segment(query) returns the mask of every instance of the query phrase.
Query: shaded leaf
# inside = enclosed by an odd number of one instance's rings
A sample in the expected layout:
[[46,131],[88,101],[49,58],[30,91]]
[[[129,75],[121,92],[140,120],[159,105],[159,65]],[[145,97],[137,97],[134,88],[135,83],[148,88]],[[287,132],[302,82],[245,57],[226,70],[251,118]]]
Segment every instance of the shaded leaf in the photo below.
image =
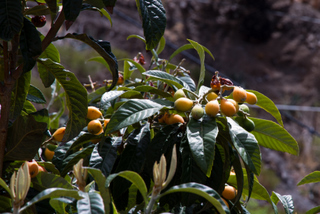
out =
[[14,121],[15,119],[19,117],[24,106],[25,101],[27,97],[28,91],[30,86],[31,76],[31,72],[27,72],[23,74],[22,74],[16,81],[11,98],[10,115],[10,120]]
[[61,64],[54,62],[50,59],[38,59],[38,62],[44,66],[55,76],[56,80],[60,83],[63,88],[65,92],[66,100],[69,112],[69,116],[65,134],[64,133],[63,141],[67,141],[73,138],[79,134],[82,129],[86,126],[87,104],[87,91],[75,76],[74,74],[66,70]]
[[46,100],[42,92],[36,87],[32,85],[30,85],[26,99],[29,101],[40,104],[45,104],[46,102]]
[[306,214],[316,214],[320,212],[320,206],[316,206],[318,207],[315,207],[307,211]]
[[151,86],[143,85],[145,86],[138,86],[134,88],[134,90],[142,92],[148,92],[154,94],[156,94],[163,97],[167,97],[171,98],[172,96],[172,95],[168,93],[163,91]]
[[298,144],[294,138],[281,126],[272,121],[250,117],[250,118],[255,124],[255,128],[252,132],[252,133],[258,141],[259,145],[278,151],[286,152],[291,154],[298,155],[299,153],[299,148]]
[[63,178],[58,175],[52,174],[45,172],[39,172],[39,173],[36,177],[32,179],[33,188],[39,191],[40,192],[46,189],[55,187],[69,189],[73,189],[73,186],[67,181]]
[[68,21],[75,21],[79,14],[81,10],[82,4],[82,0],[63,0],[63,11],[65,15],[65,19]]
[[145,72],[142,74],[150,77],[147,79],[154,80],[159,80],[164,82],[170,85],[172,85],[178,88],[179,89],[184,87],[185,88],[189,90],[190,90],[190,88],[188,84],[176,77],[163,71],[155,70],[152,70]]
[[144,36],[146,39],[146,50],[150,50],[155,48],[159,42],[164,33],[164,32],[166,25],[166,19],[165,10],[162,4],[161,0],[136,0],[136,4],[139,12],[139,14],[142,19],[142,25],[144,32]]
[[277,204],[279,200],[281,202],[284,208],[286,214],[292,214],[294,213],[294,209],[293,200],[291,195],[281,195],[275,192],[272,192],[272,194],[271,198],[275,205],[276,204]]
[[1,28],[0,34],[0,38],[6,41],[10,41],[16,34],[20,33],[21,30],[23,26],[23,18],[21,1],[19,0],[1,0],[0,3],[0,30]]
[[24,23],[20,36],[20,48],[23,58],[23,72],[27,72],[31,70],[34,66],[36,64],[36,60],[33,58],[39,56],[42,52],[42,45],[39,33],[34,25],[26,18],[24,18]]
[[196,194],[204,198],[214,206],[220,214],[229,213],[230,213],[228,208],[223,201],[220,196],[216,191],[209,187],[202,184],[196,183],[190,182],[192,183],[188,183],[175,186],[169,189],[164,193],[163,193],[159,196],[162,197],[168,194],[178,192],[191,193]]
[[26,116],[19,116],[17,120],[13,124],[13,126],[9,128],[8,133],[8,137],[6,147],[6,152],[4,157],[5,161],[24,160],[29,160],[33,159],[43,141],[45,137],[45,132],[47,129],[47,123],[37,122],[31,114]]
[[22,207],[19,211],[20,212],[21,212],[29,207],[34,204],[42,200],[49,198],[69,197],[79,200],[82,198],[79,194],[80,191],[76,190],[65,189],[61,188],[50,188],[41,192],[33,198]]

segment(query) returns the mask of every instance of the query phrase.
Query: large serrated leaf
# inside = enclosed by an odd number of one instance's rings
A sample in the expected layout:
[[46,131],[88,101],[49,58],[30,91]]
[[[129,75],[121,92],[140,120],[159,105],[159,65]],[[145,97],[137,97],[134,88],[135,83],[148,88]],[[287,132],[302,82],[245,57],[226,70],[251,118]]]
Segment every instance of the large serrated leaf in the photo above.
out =
[[228,117],[227,120],[231,127],[230,128],[230,135],[233,142],[235,148],[245,164],[247,164],[251,171],[255,173],[257,175],[259,175],[261,170],[261,155],[258,143],[253,134],[250,133],[246,131],[233,120],[232,119]]
[[117,60],[115,56],[112,52],[110,43],[107,41],[96,40],[91,37],[90,37],[85,34],[68,34],[65,36],[60,38],[70,38],[79,40],[87,44],[97,51],[105,60],[108,64],[110,69],[110,71],[113,77],[113,81],[111,86],[110,86],[109,90],[113,89],[116,85],[118,80],[118,65]]
[[190,119],[190,120],[187,126],[187,136],[191,151],[194,159],[203,172],[209,177],[210,177],[214,159],[215,149],[216,138],[218,134],[218,128],[215,119],[208,117],[204,117],[203,120],[198,120]]
[[106,130],[106,133],[111,133],[115,131],[133,124],[149,117],[153,115],[157,112],[164,107],[164,106],[150,100],[140,99],[142,100],[136,99],[132,99],[123,104],[112,116]]
[[301,185],[305,184],[310,183],[320,182],[320,171],[315,171],[311,173],[306,176],[297,184],[298,186]]
[[162,81],[170,85],[172,85],[178,88],[179,89],[184,87],[185,88],[189,90],[191,90],[190,89],[189,85],[180,79],[174,76],[163,71],[155,70],[149,70],[151,71],[144,72],[143,75],[149,76],[149,79],[153,79]]
[[42,92],[36,87],[32,85],[30,85],[28,93],[26,99],[29,101],[40,104],[45,104],[46,102],[46,100]]
[[291,154],[298,155],[299,153],[299,148],[298,144],[295,140],[283,127],[279,125],[274,122],[267,120],[255,118],[250,117],[250,118],[255,124],[255,128],[252,132],[252,133],[258,141],[259,145],[278,151],[286,152]]
[[10,120],[14,121],[20,115],[24,105],[28,92],[30,86],[31,76],[31,72],[26,72],[19,77],[16,82],[15,85],[11,98],[10,115]]
[[4,157],[5,161],[24,160],[29,160],[33,159],[37,152],[45,137],[45,132],[47,129],[47,123],[37,122],[31,114],[26,116],[19,116],[17,120],[13,124],[13,126],[9,128],[8,133],[8,137],[6,147],[6,152]]
[[99,193],[93,192],[87,192],[89,193],[79,191],[79,195],[84,198],[82,199],[77,201],[77,207],[78,213],[91,214],[101,214],[105,213],[104,206],[104,204],[102,198]]
[[283,127],[283,123],[280,112],[276,106],[273,101],[264,95],[256,91],[252,90],[246,90],[246,91],[254,93],[257,97],[258,101],[257,101],[256,105],[263,109],[269,113],[277,120],[279,124]]
[[162,36],[163,36],[166,25],[166,19],[165,10],[162,4],[161,0],[136,0],[136,4],[139,12],[139,14],[142,19],[142,25],[144,32],[144,36],[146,39],[146,50],[150,50],[156,48]]
[[209,187],[202,184],[196,183],[190,182],[192,183],[188,183],[175,186],[171,188],[164,193],[159,196],[162,197],[168,194],[178,192],[191,193],[196,194],[204,198],[214,206],[220,214],[230,213],[229,209],[228,208],[223,201],[220,196],[216,191]]
[[33,198],[22,207],[19,211],[20,212],[21,212],[36,203],[42,200],[49,198],[55,198],[66,197],[70,197],[79,200],[83,198],[79,195],[79,192],[81,191],[61,188],[50,188],[41,192]]
[[271,198],[274,204],[276,204],[280,201],[282,204],[284,208],[286,214],[292,214],[294,213],[294,209],[293,200],[291,195],[281,195],[275,192],[272,192],[272,194]]
[[39,33],[33,24],[26,18],[24,18],[24,23],[20,36],[20,48],[23,58],[23,72],[27,72],[31,70],[34,66],[36,63],[35,57],[39,56],[42,52],[41,40],[39,34]]
[[87,104],[87,91],[75,76],[74,74],[64,68],[61,64],[54,62],[50,59],[38,59],[38,62],[44,66],[55,76],[56,80],[60,83],[63,88],[65,92],[67,105],[69,110],[69,118],[65,134],[62,141],[67,141],[73,138],[79,134],[82,129],[86,126]]
[[0,34],[0,38],[6,41],[9,41],[13,38],[15,34],[17,34],[21,31],[23,24],[23,18],[21,1],[19,0],[1,0],[0,3],[0,30],[1,28]]

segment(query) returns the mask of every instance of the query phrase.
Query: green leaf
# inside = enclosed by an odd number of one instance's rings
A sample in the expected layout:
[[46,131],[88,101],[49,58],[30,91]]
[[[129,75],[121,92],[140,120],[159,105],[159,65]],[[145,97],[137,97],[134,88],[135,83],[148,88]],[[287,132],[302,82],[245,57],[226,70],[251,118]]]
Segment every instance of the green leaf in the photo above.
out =
[[162,36],[159,43],[157,48],[156,51],[156,52],[158,55],[164,50],[166,42],[163,36]]
[[311,183],[320,182],[320,171],[315,171],[311,173],[304,177],[297,185],[299,186],[304,184]]
[[99,101],[101,97],[107,90],[107,88],[105,87],[101,87],[97,89],[93,92],[89,94],[88,95],[88,103],[89,107],[91,105],[95,102]]
[[136,186],[139,190],[142,196],[145,203],[146,204],[148,204],[147,194],[148,194],[147,188],[144,181],[141,177],[140,175],[135,172],[129,171],[123,171],[118,173],[109,175],[107,178],[106,184],[105,187],[108,188],[112,180],[118,176],[120,176],[128,180]]
[[188,183],[175,186],[169,189],[164,193],[159,196],[162,197],[168,194],[178,192],[191,193],[196,194],[204,198],[214,206],[220,214],[230,213],[228,208],[222,200],[220,196],[216,191],[209,187],[202,184],[196,183],[190,182],[192,183]]
[[[170,56],[168,61],[170,62],[175,56],[184,51],[189,49],[193,49],[195,47],[191,44],[186,44],[180,47]],[[213,59],[214,61],[214,58],[212,54],[206,47],[202,46],[202,47],[206,53],[208,53]],[[191,39],[189,42],[192,41]]]
[[145,72],[142,74],[150,77],[147,79],[154,80],[159,80],[164,82],[170,85],[172,85],[178,88],[179,89],[184,87],[185,88],[189,90],[190,90],[190,88],[188,84],[176,77],[163,71],[155,70],[152,70]]
[[282,204],[284,208],[286,214],[293,214],[294,212],[294,207],[292,197],[291,195],[285,195],[281,196],[281,195],[275,192],[272,192],[272,194],[271,198],[274,203],[277,204],[279,200]]
[[255,129],[251,132],[255,137],[260,145],[265,147],[268,148],[278,151],[286,152],[290,154],[297,155],[299,154],[299,148],[298,144],[295,140],[283,127],[279,125],[274,122],[267,120],[255,118],[250,118],[255,124]]
[[104,206],[103,201],[101,197],[98,193],[94,192],[90,192],[88,193],[79,191],[79,195],[84,198],[82,199],[77,201],[77,207],[78,213],[93,214],[101,214],[105,213],[104,210]]
[[164,32],[166,25],[166,19],[165,10],[162,4],[161,0],[136,0],[136,4],[139,12],[139,14],[142,19],[142,25],[144,32],[144,36],[146,39],[146,50],[150,50],[155,48],[158,44],[164,33]]
[[33,188],[39,191],[39,192],[49,188],[55,188],[53,187],[69,189],[73,189],[73,186],[67,181],[63,178],[58,175],[52,174],[45,172],[39,172],[39,174],[33,179],[32,180]]
[[198,93],[201,86],[203,85],[205,76],[205,63],[204,65],[205,55],[203,46],[198,43],[188,39],[188,40],[196,51],[197,51],[198,54],[200,59],[200,69],[199,78],[197,86],[197,88],[196,92]]
[[89,167],[91,168],[87,168],[89,174],[91,174],[91,175],[97,184],[100,192],[100,194],[103,200],[104,205],[104,209],[105,213],[108,213],[107,206],[108,208],[111,200],[109,193],[108,195],[108,192],[106,188],[105,189],[106,178],[102,173],[100,170],[93,168]]
[[6,152],[4,157],[5,161],[24,160],[29,160],[33,159],[45,138],[45,132],[47,129],[47,123],[37,122],[31,114],[26,116],[19,116],[17,119],[9,129],[8,132],[8,137],[6,147]]
[[27,72],[31,70],[34,66],[36,64],[36,60],[33,58],[39,56],[42,52],[42,45],[39,33],[34,25],[26,18],[24,18],[24,23],[20,36],[20,48],[23,58],[23,72]]
[[136,38],[142,41],[146,44],[146,39],[145,41],[144,37],[137,35],[130,35],[127,37],[127,41],[128,40],[132,38]]
[[138,86],[134,88],[134,90],[142,92],[148,92],[154,94],[156,94],[163,97],[171,98],[172,96],[172,95],[168,93],[163,91],[151,86],[145,85],[141,86]]
[[32,85],[30,85],[26,99],[29,101],[40,104],[45,104],[46,102],[46,100],[42,92],[36,87]]
[[12,208],[12,199],[9,197],[2,195],[0,195],[0,213],[10,213],[10,212]]
[[153,101],[149,100],[141,99],[143,100],[136,99],[132,99],[123,104],[112,116],[105,132],[106,133],[111,133],[115,131],[133,124],[151,116],[158,112],[158,111],[164,107],[164,106],[157,103]]
[[[94,146],[95,145],[91,145],[87,147],[64,158],[63,161],[62,165],[63,169],[61,172],[61,176],[64,177],[73,167],[79,160],[83,158],[87,158],[92,153]],[[59,148],[58,146],[57,150]]]
[[132,63],[138,70],[141,74],[145,72],[146,71],[144,67],[140,64],[131,59],[127,58],[123,58],[125,59],[121,59],[122,62],[122,60],[126,62],[126,61]]
[[23,18],[21,1],[19,0],[1,0],[0,3],[0,30],[1,28],[0,37],[1,39],[6,41],[10,41],[16,34],[20,33],[21,30],[23,26]]
[[257,103],[255,104],[269,113],[277,120],[279,124],[283,127],[283,123],[280,112],[276,106],[273,101],[264,95],[256,91],[252,90],[246,90],[246,91],[254,93],[257,97]]
[[90,37],[85,34],[67,34],[66,36],[61,38],[71,38],[79,40],[85,43],[91,47],[99,53],[105,60],[108,64],[110,68],[111,73],[113,77],[113,81],[111,86],[110,86],[109,90],[111,90],[115,87],[118,80],[118,65],[117,60],[114,54],[112,53],[110,43],[107,41],[96,40]]
[[50,9],[45,5],[37,5],[35,6],[34,6],[25,10],[23,14],[26,15],[38,15],[36,16],[46,15],[50,14]]
[[203,120],[195,120],[191,118],[187,126],[187,136],[191,151],[194,159],[203,172],[209,177],[210,177],[213,164],[214,160],[215,148],[216,138],[218,134],[218,128],[215,119],[208,117],[204,117]]
[[196,85],[194,81],[193,80],[189,75],[185,74],[185,76],[177,76],[177,78],[181,80],[187,84],[189,86],[190,90],[190,91],[195,92],[196,90]]
[[50,199],[49,203],[51,207],[55,210],[57,214],[63,214],[68,213],[65,210],[65,209],[68,204],[65,202],[69,202],[70,205],[72,202],[72,200],[66,199],[66,198],[62,200],[60,199],[62,198],[53,198],[51,199]]
[[41,192],[33,198],[22,207],[19,211],[20,212],[21,212],[34,204],[42,200],[50,198],[69,197],[79,200],[83,198],[79,195],[80,191],[76,190],[67,189],[59,188],[50,188]]
[[320,206],[316,206],[318,207],[315,207],[307,211],[306,214],[316,214],[320,212]]
[[97,57],[93,57],[87,60],[89,61],[93,61],[98,62],[102,64],[110,71],[111,71],[109,65],[105,59],[101,56],[95,56]]
[[58,7],[57,2],[57,0],[45,0],[46,3],[50,10],[52,14],[51,18],[54,17],[57,12]]
[[121,96],[121,95],[125,93],[125,91],[108,91],[110,92],[106,92],[102,95],[100,105],[102,109],[106,109],[110,107],[110,102],[116,99]]
[[4,188],[4,190],[5,190],[9,193],[11,198],[13,198],[12,192],[11,191],[9,187],[6,183],[1,177],[0,180],[0,186]]
[[86,126],[87,104],[87,91],[75,76],[74,74],[66,70],[61,64],[54,62],[50,59],[38,59],[38,62],[44,66],[55,76],[56,80],[60,83],[63,88],[65,92],[67,105],[69,110],[69,116],[66,131],[64,136],[63,141],[67,141],[73,138],[79,134],[82,129]]
[[[41,80],[45,87],[50,87],[53,83],[55,79],[55,78],[51,72],[44,66],[41,63],[37,62],[38,71],[40,75]],[[48,58],[55,62],[60,63],[60,56],[59,52],[56,48],[51,42],[48,47],[43,51],[39,58]],[[43,35],[40,35],[41,40],[45,39]]]
[[240,126],[233,120],[231,118],[227,117],[228,124],[231,126],[230,129],[230,135],[233,142],[234,146],[238,153],[241,157],[245,164],[247,164],[251,171],[252,171],[257,175],[259,175],[261,170],[261,155],[258,143],[254,136],[250,133],[245,130]]
[[24,105],[25,101],[26,100],[30,84],[31,78],[31,72],[26,72],[19,77],[16,82],[15,87],[12,94],[13,95],[11,98],[10,115],[10,119],[14,121],[20,115]]
[[81,10],[82,4],[82,0],[65,0],[61,3],[63,3],[63,11],[65,15],[66,20],[69,21],[75,21],[79,14]]

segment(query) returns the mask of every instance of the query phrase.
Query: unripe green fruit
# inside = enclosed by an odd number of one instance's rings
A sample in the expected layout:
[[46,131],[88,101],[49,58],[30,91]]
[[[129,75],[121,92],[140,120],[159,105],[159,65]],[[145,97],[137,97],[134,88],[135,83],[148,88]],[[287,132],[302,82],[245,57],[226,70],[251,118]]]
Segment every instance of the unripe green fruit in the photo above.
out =
[[191,112],[192,118],[196,120],[200,119],[204,114],[204,110],[201,105],[196,105],[192,108]]
[[241,116],[239,117],[235,117],[234,120],[242,127],[243,127],[243,123],[245,119],[245,118]]
[[185,93],[184,93],[183,89],[178,89],[175,93],[173,97],[174,98],[174,102],[175,101],[180,98],[185,97],[186,97]]
[[246,131],[250,132],[254,130],[255,126],[254,122],[250,119],[248,118],[246,118],[243,123],[243,127]]
[[191,110],[191,109],[193,106],[193,101],[187,98],[182,97],[182,98],[177,99],[174,104],[174,106],[176,110],[185,112]]
[[244,114],[242,112],[248,113],[249,115],[250,110],[248,106],[245,104],[241,104],[240,106],[239,104],[239,108],[238,115],[240,116],[244,116]]

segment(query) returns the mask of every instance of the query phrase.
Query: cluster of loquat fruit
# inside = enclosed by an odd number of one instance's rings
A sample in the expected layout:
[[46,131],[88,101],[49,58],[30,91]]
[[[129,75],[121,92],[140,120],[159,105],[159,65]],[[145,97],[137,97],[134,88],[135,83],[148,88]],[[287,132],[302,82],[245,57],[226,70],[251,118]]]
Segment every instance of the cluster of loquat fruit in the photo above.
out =
[[[237,123],[249,132],[254,130],[254,122],[247,117],[249,114],[249,107],[245,103],[253,105],[257,103],[257,98],[255,94],[244,89],[238,86],[234,86],[230,80],[221,77],[219,78],[216,73],[213,77],[210,85],[212,90],[210,90],[196,100],[192,100],[187,97],[183,89],[180,89],[175,92],[173,96],[174,100],[174,107],[177,111],[184,112],[191,112],[192,119],[198,120],[203,117],[204,113],[211,117],[216,117],[218,113],[220,113],[228,117],[232,117],[237,115],[239,116],[234,118]],[[161,123],[171,124],[176,123],[183,123],[184,119],[178,114],[169,114],[166,112],[160,116],[158,121]],[[222,94],[227,90],[232,90],[232,98],[223,97]],[[203,100],[207,101],[204,107],[201,104]]]

